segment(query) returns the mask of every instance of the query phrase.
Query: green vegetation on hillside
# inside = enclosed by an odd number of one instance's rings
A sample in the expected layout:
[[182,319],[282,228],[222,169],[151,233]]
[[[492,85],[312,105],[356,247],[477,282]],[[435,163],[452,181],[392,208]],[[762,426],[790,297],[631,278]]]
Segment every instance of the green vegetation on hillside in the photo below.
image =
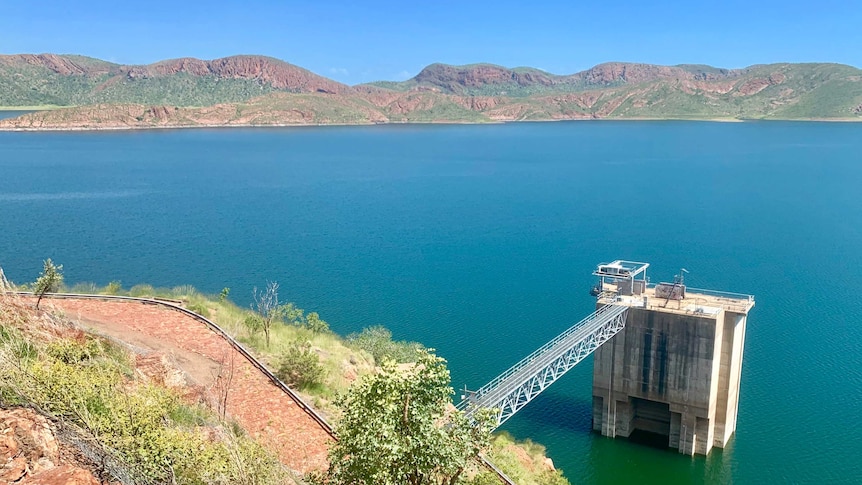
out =
[[76,75],[60,75],[42,66],[6,67],[0,65],[0,105],[9,107],[50,105],[57,106],[70,106],[104,104],[131,104],[186,106],[209,106],[220,103],[245,101],[275,91],[272,87],[253,80],[220,78],[213,75],[195,76],[185,73],[178,73],[170,76],[133,79],[118,74]]
[[[34,407],[57,419],[73,423],[105,448],[108,454],[116,454],[134,476],[146,483],[219,484],[253,484],[294,482],[276,458],[232,424],[221,420],[207,408],[185,404],[179,395],[163,387],[137,380],[125,350],[100,339],[69,332],[61,321],[44,318],[40,320],[13,304],[0,301],[0,407],[23,406]],[[66,336],[46,338],[39,333]]]

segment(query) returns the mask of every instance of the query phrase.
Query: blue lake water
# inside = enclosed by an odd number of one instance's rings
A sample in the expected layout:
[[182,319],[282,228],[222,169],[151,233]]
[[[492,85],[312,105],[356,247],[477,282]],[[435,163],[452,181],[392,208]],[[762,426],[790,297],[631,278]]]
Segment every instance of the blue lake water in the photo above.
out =
[[0,110],[0,119],[11,118],[13,118],[27,113],[31,111],[6,110]]
[[227,285],[234,300],[247,305],[253,287],[278,279],[284,297],[319,313],[341,334],[377,323],[391,328],[397,338],[421,341],[449,360],[454,386],[476,388],[590,312],[595,302],[588,294],[595,264],[621,258],[651,262],[652,280],[668,280],[684,266],[691,286],[756,294],[757,304],[749,318],[737,432],[727,449],[694,458],[590,434],[591,360],[585,361],[505,425],[506,431],[540,442],[573,483],[746,483],[755,482],[859,483],[862,472],[862,152],[862,124],[818,123],[575,122],[480,126],[402,126],[335,128],[192,130],[106,133],[0,133],[0,265],[14,282],[33,280],[46,256],[64,265],[67,282],[189,284],[214,294]]

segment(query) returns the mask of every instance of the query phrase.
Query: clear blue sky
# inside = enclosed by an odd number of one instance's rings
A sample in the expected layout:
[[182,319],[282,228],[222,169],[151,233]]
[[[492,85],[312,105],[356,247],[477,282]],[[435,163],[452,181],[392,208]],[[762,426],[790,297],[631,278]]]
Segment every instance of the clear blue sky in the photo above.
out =
[[656,3],[646,0],[493,1],[312,1],[140,0],[84,1],[0,0],[0,53],[76,53],[121,63],[136,64],[187,56],[209,59],[236,54],[261,54],[276,57],[348,84],[377,80],[407,79],[432,62],[459,64],[489,62],[510,67],[533,66],[558,74],[574,73],[605,61],[627,61],[663,64],[700,63],[733,68],[759,63],[819,61],[862,65],[862,0],[709,0],[675,0]]

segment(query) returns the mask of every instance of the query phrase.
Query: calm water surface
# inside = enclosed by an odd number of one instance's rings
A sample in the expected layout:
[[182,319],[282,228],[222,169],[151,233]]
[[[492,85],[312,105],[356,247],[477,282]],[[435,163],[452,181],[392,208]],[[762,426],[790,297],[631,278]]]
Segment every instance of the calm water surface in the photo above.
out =
[[16,111],[0,110],[0,119],[11,118],[12,118],[31,112],[29,111]]
[[278,279],[285,297],[322,314],[340,334],[383,323],[399,338],[422,341],[449,360],[455,386],[478,387],[591,311],[590,272],[598,262],[621,258],[652,262],[652,279],[668,279],[685,266],[690,285],[756,294],[757,304],[749,320],[737,433],[727,449],[695,458],[590,434],[591,360],[585,361],[509,422],[503,429],[547,445],[549,455],[574,483],[747,483],[756,482],[858,483],[862,474],[862,133],[862,124],[621,122],[477,126],[426,126],[95,133],[0,133],[0,264],[13,281],[34,280],[45,256],[64,264],[67,280],[167,286],[189,283],[214,294],[227,285],[238,302],[248,304],[253,286]]

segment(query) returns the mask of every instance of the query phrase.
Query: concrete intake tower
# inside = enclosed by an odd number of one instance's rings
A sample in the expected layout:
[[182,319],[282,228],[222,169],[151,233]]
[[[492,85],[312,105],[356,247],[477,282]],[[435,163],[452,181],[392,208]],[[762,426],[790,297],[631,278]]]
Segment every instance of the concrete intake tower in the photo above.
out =
[[709,453],[713,446],[724,448],[736,428],[747,314],[754,307],[754,297],[747,295],[689,288],[684,285],[684,270],[670,283],[650,284],[646,276],[647,263],[620,260],[598,266],[594,274],[600,279],[593,291],[599,308],[609,305],[626,306],[625,327],[595,351],[593,378],[593,429],[609,437],[628,437],[634,432],[647,432],[667,438],[667,446],[689,455]]

